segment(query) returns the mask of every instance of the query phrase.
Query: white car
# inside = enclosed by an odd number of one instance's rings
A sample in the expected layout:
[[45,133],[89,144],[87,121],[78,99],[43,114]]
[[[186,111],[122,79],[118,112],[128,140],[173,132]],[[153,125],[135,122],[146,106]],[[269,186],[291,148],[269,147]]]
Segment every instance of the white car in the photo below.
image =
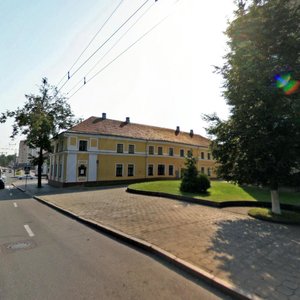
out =
[[31,179],[31,180],[35,178],[35,177],[29,174],[27,175],[23,175],[16,177],[20,180],[22,180],[28,178],[26,179]]

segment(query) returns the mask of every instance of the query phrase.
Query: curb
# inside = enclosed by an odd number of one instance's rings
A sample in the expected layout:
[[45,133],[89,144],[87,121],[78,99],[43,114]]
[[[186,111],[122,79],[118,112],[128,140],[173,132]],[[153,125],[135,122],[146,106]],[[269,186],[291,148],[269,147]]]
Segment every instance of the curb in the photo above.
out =
[[[136,247],[146,251],[170,263],[176,267],[184,271],[193,276],[203,280],[207,283],[238,299],[249,300],[260,300],[263,299],[243,289],[239,288],[196,266],[179,258],[171,253],[160,248],[150,243],[135,237],[129,235],[123,232],[95,221],[82,217],[70,211],[39,197],[32,195],[34,199],[47,206],[90,227],[114,237]],[[14,186],[22,192],[26,192],[25,190],[15,185]]]
[[[147,191],[135,190],[127,187],[126,192],[134,194],[138,194],[148,196],[153,196],[167,198],[169,199],[182,201],[195,204],[208,206],[216,208],[235,207],[256,207],[271,208],[271,202],[259,202],[243,200],[233,201],[220,202],[216,202],[208,200],[198,198],[198,199],[185,196],[175,195],[170,194],[162,192]],[[294,210],[300,212],[300,206],[289,204],[280,203],[282,209]]]

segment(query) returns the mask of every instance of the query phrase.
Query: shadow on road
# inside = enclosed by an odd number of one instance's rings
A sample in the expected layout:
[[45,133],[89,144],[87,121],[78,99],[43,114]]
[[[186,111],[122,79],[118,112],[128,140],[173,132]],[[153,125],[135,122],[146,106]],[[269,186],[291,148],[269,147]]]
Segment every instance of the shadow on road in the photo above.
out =
[[250,291],[255,292],[262,297],[278,293],[286,296],[294,294],[296,290],[300,291],[300,261],[299,257],[300,249],[300,227],[291,225],[283,225],[254,220],[235,220],[231,221],[223,221],[216,224],[220,226],[212,240],[213,246],[209,249],[215,253],[214,259],[218,261],[220,268],[228,274],[230,279],[235,285],[243,287]]
[[6,188],[0,190],[0,201],[15,200],[30,199],[31,197],[25,193],[24,193],[13,187],[6,186]]

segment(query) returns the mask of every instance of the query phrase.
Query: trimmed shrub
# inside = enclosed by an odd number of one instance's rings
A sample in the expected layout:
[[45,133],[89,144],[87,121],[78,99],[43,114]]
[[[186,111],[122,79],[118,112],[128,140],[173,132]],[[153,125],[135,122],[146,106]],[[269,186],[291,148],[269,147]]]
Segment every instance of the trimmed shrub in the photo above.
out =
[[202,173],[197,176],[197,192],[204,193],[208,192],[207,191],[211,186],[210,181],[207,175]]
[[186,158],[186,163],[185,161],[186,168],[183,174],[181,183],[180,187],[180,191],[184,192],[199,193],[203,193],[207,192],[207,189],[210,188],[210,182],[208,177],[204,174],[198,174],[198,172],[196,166],[196,159],[192,156],[191,152]]

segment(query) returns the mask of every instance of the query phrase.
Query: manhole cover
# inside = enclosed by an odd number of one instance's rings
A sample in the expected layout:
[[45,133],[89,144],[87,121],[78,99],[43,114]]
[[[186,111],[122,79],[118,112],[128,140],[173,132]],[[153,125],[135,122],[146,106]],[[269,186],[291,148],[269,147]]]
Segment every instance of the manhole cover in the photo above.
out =
[[1,247],[4,252],[9,253],[19,250],[23,250],[35,248],[34,247],[37,245],[33,242],[35,241],[24,240],[26,241],[19,241],[11,243],[7,243],[3,245]]
[[26,241],[24,242],[18,242],[10,244],[9,243],[6,247],[7,249],[16,250],[30,248],[32,244],[30,243],[32,242]]

